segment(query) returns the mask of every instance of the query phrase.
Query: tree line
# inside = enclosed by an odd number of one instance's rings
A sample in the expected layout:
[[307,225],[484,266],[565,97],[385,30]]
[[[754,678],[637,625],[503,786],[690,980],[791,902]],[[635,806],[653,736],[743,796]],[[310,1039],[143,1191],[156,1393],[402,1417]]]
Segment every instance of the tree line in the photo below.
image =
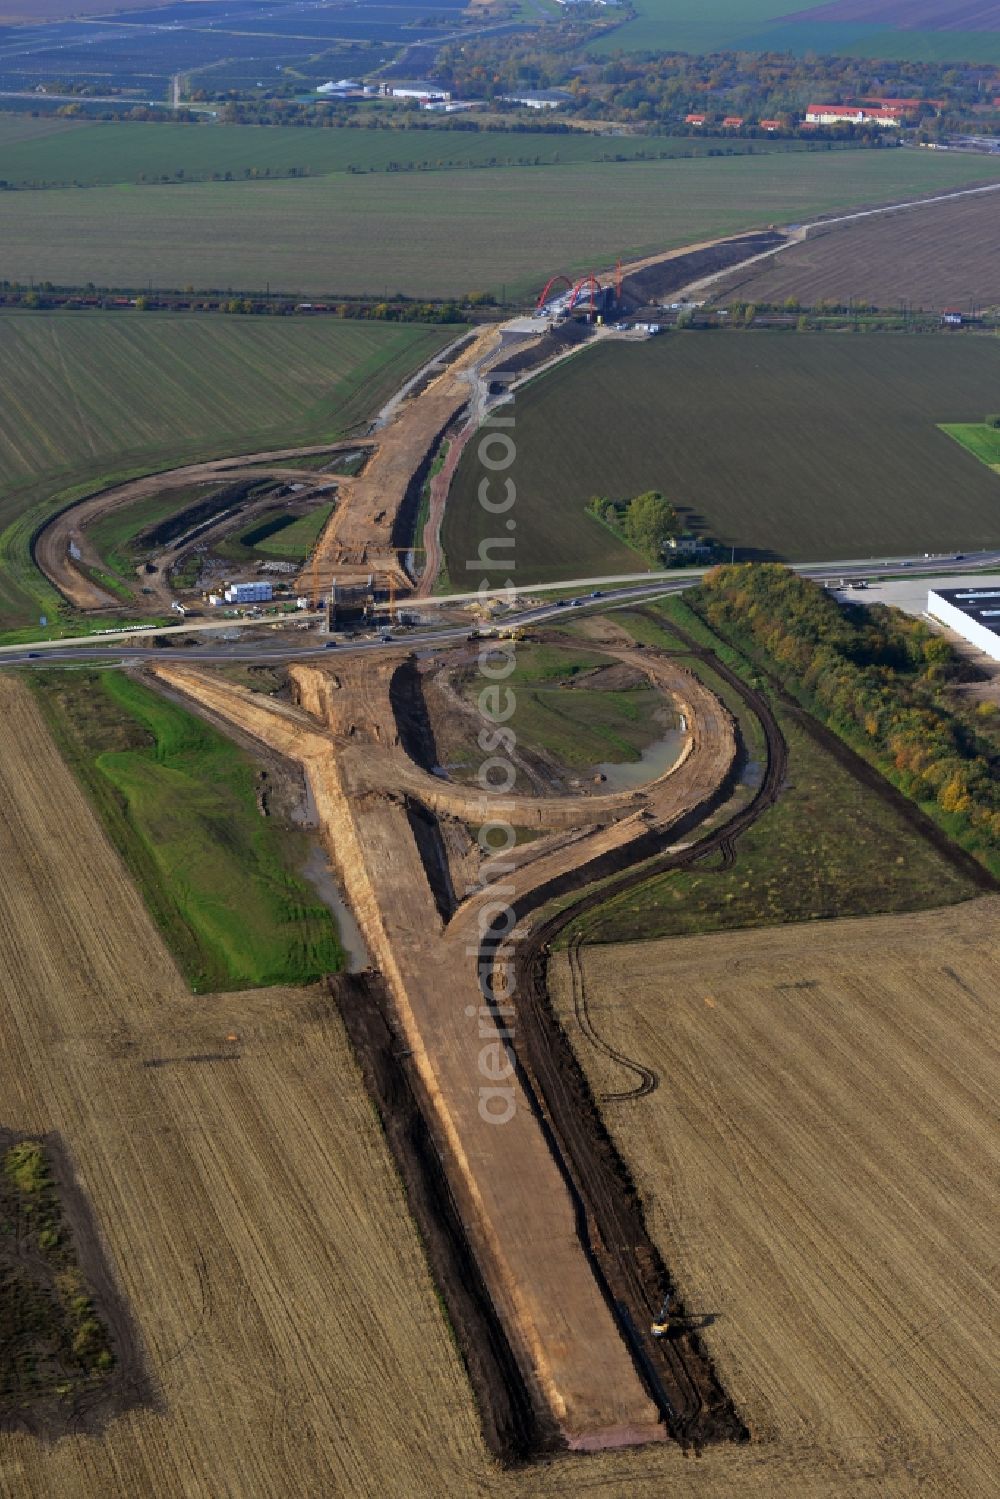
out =
[[842,607],[822,586],[778,565],[740,565],[712,569],[695,595],[688,596],[710,626],[759,661],[849,742],[854,742],[905,795],[945,816],[945,824],[980,860],[996,869],[1000,863],[1000,712],[993,703],[971,704],[956,690],[973,670],[925,622],[883,605]]

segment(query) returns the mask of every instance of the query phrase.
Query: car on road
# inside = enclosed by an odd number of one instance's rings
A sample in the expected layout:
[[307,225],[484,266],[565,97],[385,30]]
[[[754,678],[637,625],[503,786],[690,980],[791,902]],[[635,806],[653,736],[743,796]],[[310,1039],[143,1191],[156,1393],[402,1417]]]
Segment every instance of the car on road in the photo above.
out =
[[603,595],[600,589],[592,591],[590,595],[591,599],[600,599]]
[[583,605],[584,600],[581,598],[576,598],[571,601],[571,607],[579,607]]
[[330,640],[324,643],[324,648],[327,649],[335,648],[338,646],[338,642],[335,640]]

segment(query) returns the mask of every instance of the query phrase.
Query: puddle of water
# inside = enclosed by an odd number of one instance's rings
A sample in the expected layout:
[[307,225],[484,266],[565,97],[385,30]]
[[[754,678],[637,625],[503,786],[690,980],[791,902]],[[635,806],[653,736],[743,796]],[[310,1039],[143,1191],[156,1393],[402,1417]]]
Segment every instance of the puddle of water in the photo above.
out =
[[301,872],[334,916],[338,927],[341,944],[345,951],[347,972],[359,973],[370,966],[370,958],[361,932],[349,907],[345,902],[324,850],[317,841],[313,846]]
[[755,789],[759,788],[762,783],[764,771],[763,762],[749,758],[743,767],[740,777],[740,784]]
[[315,832],[318,822],[315,803],[307,778],[304,778],[302,798],[291,813],[292,820],[302,828],[313,833],[310,843],[310,852],[301,869],[302,874],[334,916],[346,958],[347,972],[360,972],[372,965],[363,936],[351,910],[344,898],[323,846]]
[[633,789],[659,777],[675,764],[683,751],[687,738],[686,728],[682,719],[677,727],[669,729],[662,737],[646,747],[638,760],[619,763],[606,762],[598,764],[596,769],[604,774],[605,780],[601,790],[614,792]]

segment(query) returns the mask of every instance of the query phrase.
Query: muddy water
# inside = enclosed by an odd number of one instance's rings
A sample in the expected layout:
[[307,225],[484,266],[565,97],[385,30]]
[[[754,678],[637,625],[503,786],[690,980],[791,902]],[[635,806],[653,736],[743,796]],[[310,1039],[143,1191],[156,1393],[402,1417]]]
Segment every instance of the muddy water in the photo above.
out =
[[309,854],[300,872],[334,916],[346,960],[346,971],[353,973],[361,972],[371,966],[370,958],[363,936],[352,912],[344,898],[325,850],[316,831],[318,820],[314,801],[307,779],[304,779],[302,800],[292,813],[292,820],[311,834]]
[[604,775],[603,790],[612,792],[632,789],[652,781],[670,769],[679,760],[688,735],[682,718],[678,725],[667,730],[663,736],[646,747],[638,760],[618,763],[604,762],[597,765],[595,769]]
[[313,844],[308,858],[301,871],[323,902],[331,911],[335,918],[346,959],[346,971],[353,973],[361,972],[370,966],[370,958],[361,932],[349,907],[344,900],[323,847],[318,840]]

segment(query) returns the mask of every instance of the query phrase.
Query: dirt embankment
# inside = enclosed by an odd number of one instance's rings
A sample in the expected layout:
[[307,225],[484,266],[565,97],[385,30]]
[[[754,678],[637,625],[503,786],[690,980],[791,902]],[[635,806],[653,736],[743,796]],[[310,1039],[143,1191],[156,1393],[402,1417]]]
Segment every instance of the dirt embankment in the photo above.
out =
[[395,548],[405,546],[408,539],[403,522],[415,516],[420,486],[442,435],[463,409],[476,398],[480,371],[501,345],[496,328],[485,328],[459,350],[457,356],[411,397],[398,402],[377,434],[377,447],[361,475],[355,480],[348,500],[331,517],[301,578],[302,587],[316,579],[325,590],[338,575],[368,570],[393,571],[406,581]]
[[[314,487],[324,487],[332,481],[328,475],[312,475],[294,467],[294,458],[329,452],[352,451],[367,445],[357,439],[347,442],[280,450],[193,464],[150,475],[102,491],[68,507],[43,525],[32,542],[33,557],[40,570],[70,603],[82,610],[98,610],[121,605],[89,576],[87,569],[103,569],[104,563],[87,534],[95,522],[113,512],[169,490],[215,481],[219,483],[273,479],[305,481]],[[154,607],[169,607],[170,595],[154,600]],[[80,566],[70,553],[71,545],[80,551]]]
[[667,256],[638,263],[635,269],[624,268],[622,287],[625,304],[634,309],[659,301],[693,282],[756,256],[785,242],[787,236],[779,231],[767,230],[696,247]]
[[[663,1439],[668,1425],[681,1440],[732,1434],[731,1420],[716,1421],[718,1405],[709,1383],[681,1363],[675,1392],[665,1394],[649,1348],[647,1308],[633,1301],[628,1279],[612,1282],[592,1243],[593,1204],[582,1202],[571,1169],[520,1061],[516,1036],[485,1005],[477,938],[493,888],[459,901],[439,884],[446,864],[424,834],[442,812],[480,823],[491,814],[481,794],[433,778],[405,754],[391,699],[392,663],[343,663],[334,672],[313,666],[292,667],[301,707],[282,708],[186,668],[157,667],[158,675],[302,761],[353,909],[391,996],[396,1022],[412,1058],[412,1080],[471,1248],[532,1400],[571,1447],[588,1448]],[[649,785],[643,799],[581,798],[578,803],[525,798],[541,827],[571,815],[580,826],[575,840],[541,838],[510,878],[516,907],[563,879],[585,878],[607,858],[628,861],[650,836],[665,837],[712,806],[731,773],[736,751],[731,721],[715,698],[673,662],[644,652],[641,666],[679,698],[689,730],[688,753],[670,774]],[[481,1056],[484,1045],[496,1048],[505,1084],[503,1120],[483,1107]]]

